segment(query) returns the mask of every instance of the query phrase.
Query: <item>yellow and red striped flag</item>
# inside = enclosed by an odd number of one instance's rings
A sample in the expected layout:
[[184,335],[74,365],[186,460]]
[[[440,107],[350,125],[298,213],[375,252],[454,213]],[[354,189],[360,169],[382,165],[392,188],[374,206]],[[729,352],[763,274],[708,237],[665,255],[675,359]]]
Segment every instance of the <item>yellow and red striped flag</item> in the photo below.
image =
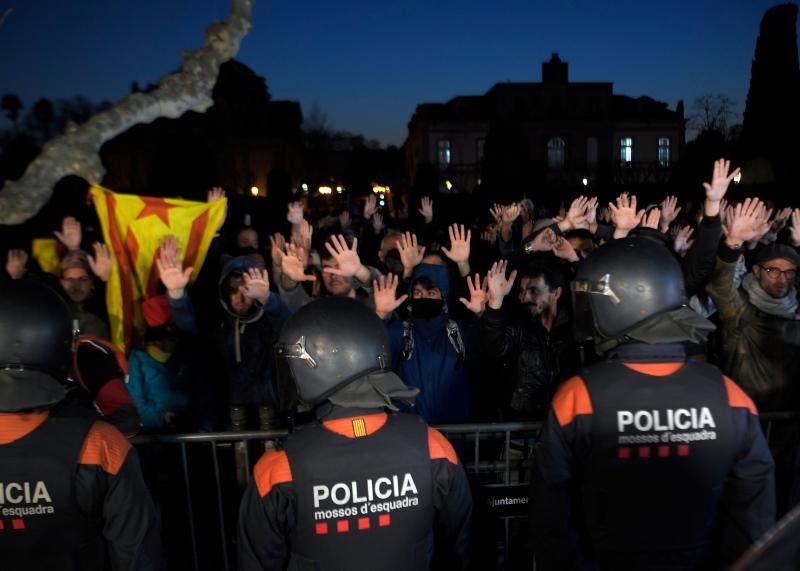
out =
[[102,228],[105,242],[115,255],[107,287],[106,300],[109,317],[112,342],[127,353],[131,349],[134,333],[143,329],[143,320],[140,307],[142,300],[157,295],[160,281],[156,260],[161,240],[168,235],[177,236],[184,259],[184,267],[194,266],[190,282],[195,280],[203,264],[209,245],[225,214],[227,199],[207,203],[177,199],[118,194],[96,185],[90,189]]

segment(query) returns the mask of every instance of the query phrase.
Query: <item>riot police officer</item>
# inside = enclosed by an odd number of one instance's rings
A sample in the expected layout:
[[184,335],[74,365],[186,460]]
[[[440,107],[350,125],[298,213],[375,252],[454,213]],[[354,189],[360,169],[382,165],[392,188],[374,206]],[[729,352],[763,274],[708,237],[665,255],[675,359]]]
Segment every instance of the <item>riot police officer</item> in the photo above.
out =
[[135,452],[124,436],[111,425],[91,417],[58,414],[58,405],[66,396],[65,382],[72,358],[74,332],[69,307],[54,291],[39,283],[16,279],[0,283],[0,550],[3,570],[59,569],[70,570],[134,569],[158,569],[162,566],[154,506],[142,478]]
[[631,237],[605,244],[580,264],[572,287],[578,340],[591,336],[606,358],[562,384],[557,391],[538,446],[532,486],[532,526],[538,569],[704,569],[721,567],[741,553],[775,521],[774,468],[753,403],[737,385],[712,365],[686,359],[686,343],[701,342],[714,326],[687,308],[680,266],[666,247],[648,237]]
[[314,406],[316,420],[297,429],[288,437],[283,450],[268,450],[259,461],[241,504],[239,531],[239,569],[260,570],[286,568],[398,570],[429,569],[434,542],[433,529],[437,528],[436,544],[447,544],[451,551],[451,565],[456,568],[465,565],[471,498],[465,475],[453,449],[441,433],[427,426],[417,415],[397,414],[394,400],[412,401],[418,390],[406,386],[392,371],[389,339],[381,321],[370,309],[351,299],[331,296],[304,306],[287,321],[276,345],[280,378],[293,382],[300,402]]

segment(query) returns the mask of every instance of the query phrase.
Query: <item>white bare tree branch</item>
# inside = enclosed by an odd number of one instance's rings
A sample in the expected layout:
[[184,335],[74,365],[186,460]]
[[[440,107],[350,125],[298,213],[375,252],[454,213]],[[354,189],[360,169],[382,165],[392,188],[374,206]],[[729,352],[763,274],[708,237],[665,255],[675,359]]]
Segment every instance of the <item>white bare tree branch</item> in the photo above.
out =
[[241,40],[250,31],[253,0],[232,0],[230,12],[226,21],[212,24],[206,29],[204,47],[182,54],[182,71],[162,78],[157,89],[148,93],[132,93],[111,108],[90,118],[86,123],[66,129],[64,134],[47,143],[19,180],[7,182],[0,193],[0,224],[19,224],[32,217],[48,200],[56,183],[65,176],[77,175],[92,183],[100,183],[105,173],[99,155],[99,149],[103,144],[136,124],[151,122],[160,117],[177,118],[189,110],[203,112],[212,105],[212,93],[221,63],[233,58],[238,52]]

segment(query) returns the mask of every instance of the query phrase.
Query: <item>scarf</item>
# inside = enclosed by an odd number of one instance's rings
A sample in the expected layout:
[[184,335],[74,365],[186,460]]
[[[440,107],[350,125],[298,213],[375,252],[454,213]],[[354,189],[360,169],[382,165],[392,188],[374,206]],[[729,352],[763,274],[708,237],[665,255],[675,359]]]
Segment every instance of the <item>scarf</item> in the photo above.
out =
[[742,287],[748,295],[750,302],[758,309],[766,314],[782,318],[793,319],[798,308],[797,293],[795,286],[791,286],[788,293],[785,297],[778,299],[772,297],[763,290],[754,274],[751,273],[746,275],[742,281]]

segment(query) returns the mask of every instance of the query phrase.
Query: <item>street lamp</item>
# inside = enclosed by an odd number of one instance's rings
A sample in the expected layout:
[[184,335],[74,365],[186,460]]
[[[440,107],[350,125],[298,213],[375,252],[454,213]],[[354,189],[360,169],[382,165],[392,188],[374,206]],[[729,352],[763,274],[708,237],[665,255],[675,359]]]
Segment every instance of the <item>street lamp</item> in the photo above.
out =
[[252,186],[250,189],[251,195],[254,196],[254,197],[259,195],[259,188],[256,186]]

